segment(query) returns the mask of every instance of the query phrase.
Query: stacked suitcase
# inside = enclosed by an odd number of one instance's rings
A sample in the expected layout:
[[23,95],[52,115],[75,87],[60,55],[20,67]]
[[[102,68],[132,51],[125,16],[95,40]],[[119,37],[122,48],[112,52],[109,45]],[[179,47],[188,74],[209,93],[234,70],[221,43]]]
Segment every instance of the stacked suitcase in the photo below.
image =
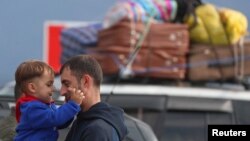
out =
[[250,74],[250,44],[249,40],[244,40],[243,44],[239,44],[228,46],[219,46],[207,45],[191,44],[188,60],[189,65],[188,66],[188,79],[192,81],[218,81],[235,80],[239,80],[243,79],[244,76],[249,76]]
[[131,67],[127,67],[128,61],[131,56],[135,51],[135,47],[142,35],[146,28],[146,25],[142,23],[132,23],[128,21],[122,21],[108,29],[100,30],[98,34],[98,44],[97,48],[91,50],[93,56],[95,56],[100,63],[103,69],[104,74],[107,75],[117,74],[127,68],[132,75],[142,77],[162,78],[173,79],[185,79],[186,71],[186,55],[189,49],[189,35],[187,26],[183,24],[178,24],[166,23],[162,24],[158,23],[152,23],[146,36],[134,59],[131,64]]
[[61,61],[62,63],[69,58],[75,55],[82,54],[91,54],[99,61],[103,69],[104,75],[115,75],[124,71],[134,76],[181,80],[187,80],[192,82],[199,81],[216,81],[239,80],[243,79],[246,76],[250,76],[250,48],[250,40],[244,40],[244,44],[238,44],[229,46],[217,46],[202,44],[195,44],[189,43],[189,33],[186,25],[182,24],[166,23],[162,24],[158,23],[152,23],[148,33],[142,43],[134,59],[129,67],[126,67],[131,56],[135,52],[135,48],[144,31],[145,31],[146,25],[142,23],[136,23],[128,21],[122,21],[108,29],[102,29],[100,22],[83,27],[69,28],[62,31],[61,36],[61,44],[62,48]]

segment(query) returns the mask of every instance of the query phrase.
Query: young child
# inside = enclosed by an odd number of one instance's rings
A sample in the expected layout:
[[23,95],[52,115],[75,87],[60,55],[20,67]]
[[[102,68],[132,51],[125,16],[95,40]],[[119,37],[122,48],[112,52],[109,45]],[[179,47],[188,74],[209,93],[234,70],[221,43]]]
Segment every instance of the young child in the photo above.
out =
[[79,90],[68,88],[68,91],[71,95],[69,100],[64,104],[57,109],[56,106],[53,102],[52,95],[54,91],[54,85],[53,87],[54,77],[54,72],[52,68],[44,62],[36,60],[31,60],[23,62],[19,65],[15,73],[15,77],[16,85],[18,85],[22,94],[16,103],[16,117],[18,124],[16,128],[17,135],[15,136],[14,140],[17,141],[31,140],[32,141],[56,141],[58,137],[58,132],[57,130],[70,124],[75,115],[80,111],[80,105],[84,97],[83,93]]

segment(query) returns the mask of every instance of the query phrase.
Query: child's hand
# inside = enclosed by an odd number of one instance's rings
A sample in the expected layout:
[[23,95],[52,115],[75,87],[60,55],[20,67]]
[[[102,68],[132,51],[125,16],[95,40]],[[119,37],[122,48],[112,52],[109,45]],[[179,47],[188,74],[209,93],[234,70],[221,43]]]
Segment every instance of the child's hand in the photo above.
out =
[[69,87],[68,90],[70,95],[70,99],[74,101],[78,104],[80,105],[82,102],[82,101],[85,97],[82,91],[80,90],[78,90],[74,88]]

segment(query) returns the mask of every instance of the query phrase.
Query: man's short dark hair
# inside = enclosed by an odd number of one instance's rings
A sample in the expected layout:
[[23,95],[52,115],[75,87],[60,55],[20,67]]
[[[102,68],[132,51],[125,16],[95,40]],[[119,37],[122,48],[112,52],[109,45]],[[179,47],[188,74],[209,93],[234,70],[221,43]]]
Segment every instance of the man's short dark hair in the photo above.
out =
[[79,56],[75,56],[66,61],[62,66],[60,70],[60,74],[62,74],[63,70],[68,67],[71,71],[73,76],[74,75],[77,79],[79,82],[80,80],[80,78],[85,74],[87,74],[91,76],[94,80],[94,84],[98,87],[100,87],[100,85],[103,79],[103,74],[102,69],[100,65],[97,60],[93,57],[89,55],[77,55]]

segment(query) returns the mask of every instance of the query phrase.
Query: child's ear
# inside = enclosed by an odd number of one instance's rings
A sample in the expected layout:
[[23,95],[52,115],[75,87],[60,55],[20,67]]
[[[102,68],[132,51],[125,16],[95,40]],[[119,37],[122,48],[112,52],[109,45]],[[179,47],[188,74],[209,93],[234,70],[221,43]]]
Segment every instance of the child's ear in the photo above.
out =
[[34,83],[30,82],[29,84],[28,82],[27,88],[28,86],[28,91],[32,92],[30,93],[35,93],[36,91],[36,87]]

